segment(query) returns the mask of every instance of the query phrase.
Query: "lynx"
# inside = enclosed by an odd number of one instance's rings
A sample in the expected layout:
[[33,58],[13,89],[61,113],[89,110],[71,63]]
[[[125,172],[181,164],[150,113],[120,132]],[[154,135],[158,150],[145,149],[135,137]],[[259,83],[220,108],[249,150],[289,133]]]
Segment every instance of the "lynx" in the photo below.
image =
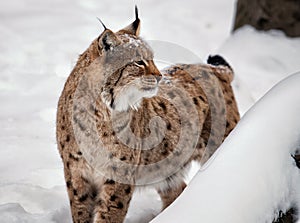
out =
[[124,221],[134,189],[149,186],[156,188],[162,200],[163,209],[170,205],[185,188],[184,178],[190,164],[194,160],[204,164],[239,121],[239,114],[231,85],[233,70],[221,56],[210,57],[207,64],[178,64],[159,71],[154,62],[152,48],[139,36],[140,22],[136,8],[136,18],[133,23],[116,33],[106,28],[100,36],[94,40],[85,52],[80,56],[76,65],[67,80],[59,100],[57,114],[57,139],[58,147],[64,166],[64,172],[70,203],[73,221],[77,223],[102,223],[106,222],[119,223]]

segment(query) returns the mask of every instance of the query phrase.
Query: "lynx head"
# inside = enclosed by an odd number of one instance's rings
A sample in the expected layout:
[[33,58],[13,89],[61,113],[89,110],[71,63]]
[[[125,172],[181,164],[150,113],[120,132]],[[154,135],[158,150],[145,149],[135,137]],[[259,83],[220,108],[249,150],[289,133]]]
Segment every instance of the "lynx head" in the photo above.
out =
[[130,109],[138,109],[143,98],[147,98],[155,96],[158,90],[158,84],[161,78],[161,74],[153,62],[153,52],[147,43],[139,37],[140,24],[140,20],[138,17],[138,12],[136,7],[136,18],[133,23],[117,32],[113,32],[104,26],[105,30],[99,37],[97,40],[99,54],[103,61],[104,67],[104,75],[105,77],[101,95],[102,100],[110,109],[118,111],[126,111]]

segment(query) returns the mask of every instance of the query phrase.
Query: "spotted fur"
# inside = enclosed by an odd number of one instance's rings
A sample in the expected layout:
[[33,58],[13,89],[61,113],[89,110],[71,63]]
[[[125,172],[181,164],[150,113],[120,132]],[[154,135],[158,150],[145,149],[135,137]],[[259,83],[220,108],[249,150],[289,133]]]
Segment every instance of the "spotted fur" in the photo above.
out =
[[[136,187],[152,186],[156,188],[161,197],[165,209],[185,189],[184,176],[189,164],[194,160],[204,163],[213,153],[239,121],[239,115],[231,84],[233,73],[230,66],[197,64],[192,65],[182,64],[172,66],[162,71],[158,70],[153,61],[153,53],[145,41],[138,37],[140,23],[137,17],[135,22],[124,29],[115,33],[107,29],[99,36],[79,58],[77,64],[68,78],[58,103],[57,120],[57,138],[58,148],[64,164],[64,171],[73,219],[74,223],[102,223],[106,222],[119,223],[123,222],[129,206],[132,195]],[[185,144],[189,147],[189,139],[196,138],[192,152],[186,159],[182,160],[184,151],[176,147],[182,137],[186,140]],[[188,109],[182,113],[178,112],[178,104]],[[159,181],[151,180],[158,176],[166,176]],[[162,160],[166,160],[166,166],[157,165]],[[224,132],[218,131],[225,125]],[[167,159],[172,153],[174,158]],[[142,165],[150,168],[141,169]],[[183,125],[187,130],[182,132]],[[192,120],[199,120],[195,124]]]

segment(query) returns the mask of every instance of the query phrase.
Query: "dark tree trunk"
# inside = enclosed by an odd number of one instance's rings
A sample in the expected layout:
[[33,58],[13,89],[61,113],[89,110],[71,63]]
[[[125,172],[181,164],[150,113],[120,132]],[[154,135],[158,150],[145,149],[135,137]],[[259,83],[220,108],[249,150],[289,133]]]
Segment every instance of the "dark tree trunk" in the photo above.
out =
[[263,30],[278,29],[283,31],[287,35],[293,37],[300,37],[300,0],[238,0],[237,4],[235,22],[234,26],[234,30],[247,24],[251,25],[259,30]]
[[[289,210],[286,213],[282,213],[281,211],[280,215],[279,219],[278,219],[272,223],[295,223],[295,222],[300,219],[297,219],[295,218],[296,214],[296,212],[293,208]],[[300,155],[294,155],[296,156],[291,156],[294,158],[296,166],[300,169]]]
[[296,223],[297,219],[294,218],[294,217],[296,214],[294,209],[291,209],[289,210],[285,213],[280,213],[280,215],[279,219],[278,219],[272,223]]

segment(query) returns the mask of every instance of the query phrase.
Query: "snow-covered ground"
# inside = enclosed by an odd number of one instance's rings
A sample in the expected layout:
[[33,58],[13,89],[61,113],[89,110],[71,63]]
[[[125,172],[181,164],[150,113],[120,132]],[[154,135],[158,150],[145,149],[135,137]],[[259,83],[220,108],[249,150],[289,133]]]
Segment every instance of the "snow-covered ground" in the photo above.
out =
[[[246,27],[231,35],[231,26],[234,14],[235,0],[191,0],[187,1],[173,0],[160,1],[156,0],[143,1],[91,0],[49,0],[43,1],[31,0],[0,1],[0,73],[0,124],[1,128],[0,141],[0,223],[23,222],[66,223],[71,221],[63,177],[62,164],[56,148],[55,139],[55,115],[58,98],[67,77],[75,63],[79,54],[84,51],[93,39],[103,31],[96,17],[100,17],[111,30],[118,30],[133,20],[134,3],[138,4],[142,21],[142,36],[147,40],[159,40],[171,42],[190,50],[204,61],[208,54],[220,53],[226,58],[236,71],[234,88],[242,115],[270,88],[285,77],[300,70],[300,38],[291,39],[286,37],[281,33],[273,31],[265,33]],[[136,193],[127,217],[127,223],[137,223],[149,222],[160,210],[160,201],[154,191],[149,190],[142,194]]]

